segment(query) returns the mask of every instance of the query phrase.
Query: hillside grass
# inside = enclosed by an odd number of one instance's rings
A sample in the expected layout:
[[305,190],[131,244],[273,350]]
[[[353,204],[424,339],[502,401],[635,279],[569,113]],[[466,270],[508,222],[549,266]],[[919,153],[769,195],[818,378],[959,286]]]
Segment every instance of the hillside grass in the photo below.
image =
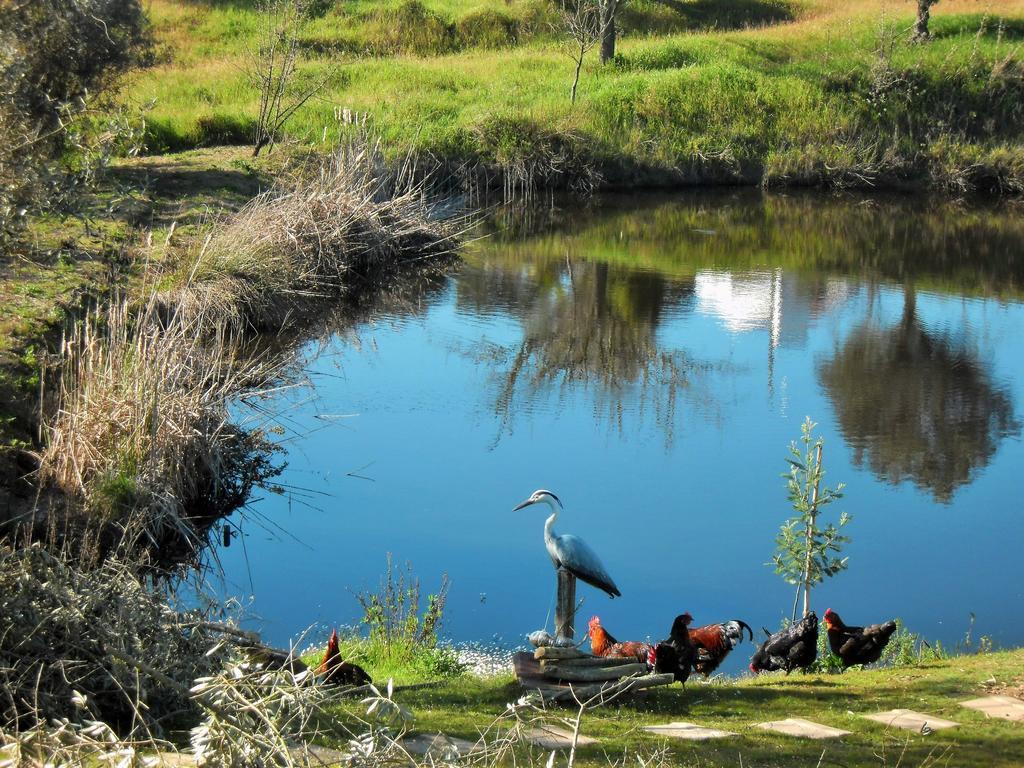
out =
[[[931,23],[935,39],[924,46],[909,43],[912,3],[731,0],[725,3],[683,0],[676,7],[640,1],[628,5],[617,60],[603,68],[588,58],[577,105],[568,103],[571,63],[552,33],[553,8],[549,0],[398,2],[324,2],[304,34],[307,58],[300,77],[325,81],[325,89],[298,112],[288,129],[292,137],[309,146],[334,142],[350,128],[340,119],[345,109],[363,115],[395,157],[414,152],[450,167],[467,164],[552,185],[571,185],[599,170],[609,186],[713,182],[888,187],[931,185],[953,190],[1024,191],[1024,0],[989,5],[973,0],[949,0],[936,7]],[[215,144],[248,142],[257,102],[245,73],[246,53],[254,39],[256,15],[251,3],[211,4],[153,0],[151,10],[161,63],[137,75],[129,90],[134,101],[154,103],[146,121],[149,150],[162,152]]]
[[[623,760],[636,765],[634,754],[649,756],[661,747],[668,750],[661,764],[710,768],[721,766],[847,766],[955,766],[959,768],[1017,766],[1024,764],[1024,724],[988,719],[982,714],[959,706],[958,702],[996,692],[1019,692],[1024,681],[1024,649],[954,658],[912,666],[852,671],[839,675],[773,675],[735,680],[720,678],[706,683],[693,679],[683,689],[676,685],[586,713],[581,733],[599,739],[601,743],[581,748],[576,757],[579,766],[600,766]],[[415,713],[414,731],[439,732],[473,741],[521,692],[511,675],[487,679],[466,676],[435,687],[396,692],[396,699]],[[922,735],[884,727],[860,716],[896,708],[912,709],[959,722],[961,727]],[[798,716],[853,732],[840,740],[810,741],[760,731],[756,723]],[[700,743],[669,740],[639,730],[642,725],[681,721],[737,732],[737,737]],[[575,717],[575,707],[549,711],[550,720]],[[339,704],[341,713],[360,713],[357,703]],[[547,759],[543,750],[533,749],[534,762]],[[527,758],[527,750],[519,750],[517,762]]]

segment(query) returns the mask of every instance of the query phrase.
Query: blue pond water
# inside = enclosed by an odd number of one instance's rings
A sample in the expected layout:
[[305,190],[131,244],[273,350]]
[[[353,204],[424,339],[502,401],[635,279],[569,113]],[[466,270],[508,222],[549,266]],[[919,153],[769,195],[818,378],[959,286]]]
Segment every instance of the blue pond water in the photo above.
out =
[[[790,515],[783,479],[787,446],[809,414],[826,440],[827,483],[846,482],[846,496],[826,514],[850,513],[849,569],[813,591],[813,608],[836,608],[850,624],[898,617],[926,637],[954,645],[970,627],[1001,645],[1024,644],[1021,501],[1024,305],[1024,225],[1016,211],[905,200],[821,199],[734,194],[614,199],[493,222],[451,275],[411,285],[305,348],[310,386],[283,392],[269,407],[287,432],[286,495],[264,495],[240,523],[245,543],[221,551],[229,592],[251,597],[254,620],[272,642],[283,643],[310,625],[353,624],[360,614],[352,592],[377,587],[387,552],[410,562],[429,592],[447,571],[452,581],[444,632],[452,639],[517,643],[552,617],[555,577],[542,543],[543,509],[510,510],[537,487],[551,488],[566,504],[557,529],[584,537],[600,555],[624,594],[616,600],[581,584],[581,623],[596,613],[620,640],[664,636],[674,615],[688,609],[699,623],[735,618],[774,628],[790,611],[794,591],[767,566],[779,525]],[[748,644],[725,669],[742,670],[752,649]]]

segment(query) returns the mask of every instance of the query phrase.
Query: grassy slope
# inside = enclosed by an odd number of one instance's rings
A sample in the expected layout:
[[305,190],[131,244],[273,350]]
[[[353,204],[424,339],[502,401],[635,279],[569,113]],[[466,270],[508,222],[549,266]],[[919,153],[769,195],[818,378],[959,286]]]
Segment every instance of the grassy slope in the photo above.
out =
[[[344,130],[335,115],[342,107],[368,113],[373,127],[395,151],[418,150],[446,159],[472,159],[507,165],[538,154],[538,144],[564,150],[579,163],[595,162],[619,182],[755,179],[815,183],[826,177],[852,183],[863,173],[893,182],[930,173],[951,184],[971,164],[1024,178],[1021,38],[1024,33],[1024,0],[1006,0],[995,9],[976,0],[946,0],[932,18],[937,40],[922,47],[906,43],[912,5],[871,0],[807,0],[803,3],[684,0],[685,14],[639,0],[632,4],[617,64],[601,68],[589,61],[575,109],[566,98],[572,64],[551,37],[542,0],[481,1],[437,0],[426,4],[439,28],[395,10],[396,0],[378,4],[337,0],[306,32],[309,55],[305,76],[327,78],[326,90],[298,113],[290,131],[311,144]],[[246,2],[224,5],[154,0],[150,6],[163,63],[139,75],[131,91],[137,101],[156,100],[149,118],[151,148],[156,150],[246,140],[256,104],[244,74],[245,52],[254,38],[256,17]],[[462,20],[483,9],[519,24],[517,44],[495,49],[488,33],[460,34]],[[774,26],[732,31],[680,31],[686,28],[774,22]]]
[[[624,704],[592,711],[585,719],[582,733],[601,739],[601,744],[584,748],[578,758],[582,765],[603,765],[637,751],[649,753],[660,746],[668,746],[670,764],[690,766],[817,766],[825,749],[822,765],[863,766],[1018,766],[1024,763],[1024,724],[985,719],[984,715],[958,706],[958,702],[1000,690],[1000,686],[1019,687],[1024,679],[1024,649],[977,656],[962,657],[910,667],[849,672],[840,676],[767,676],[707,684],[691,681],[683,691],[677,685]],[[416,731],[438,731],[473,740],[520,692],[511,677],[488,680],[465,678],[434,688],[398,693],[396,698],[414,711]],[[896,708],[915,709],[959,722],[961,727],[924,736],[886,728],[858,716]],[[753,727],[755,723],[788,717],[803,717],[854,732],[840,741],[814,742],[765,733]],[[701,744],[664,740],[638,730],[641,726],[680,720],[735,731],[740,737]],[[565,709],[558,714],[571,717],[576,713]]]
[[[32,443],[35,401],[38,390],[39,351],[44,347],[47,336],[58,338],[66,316],[77,311],[86,297],[102,295],[124,288],[138,276],[136,261],[160,260],[185,243],[201,224],[220,211],[238,208],[259,189],[268,161],[252,164],[243,150],[219,149],[183,153],[174,157],[150,157],[119,162],[101,191],[83,204],[81,217],[35,221],[29,234],[30,247],[24,253],[0,263],[0,401],[5,405],[0,414],[0,502],[5,482],[14,482],[2,460],[4,449]],[[176,231],[169,244],[166,237],[173,222]],[[153,248],[141,247],[151,233]],[[119,189],[133,190],[127,198],[119,194]],[[19,476],[26,470],[10,470]]]

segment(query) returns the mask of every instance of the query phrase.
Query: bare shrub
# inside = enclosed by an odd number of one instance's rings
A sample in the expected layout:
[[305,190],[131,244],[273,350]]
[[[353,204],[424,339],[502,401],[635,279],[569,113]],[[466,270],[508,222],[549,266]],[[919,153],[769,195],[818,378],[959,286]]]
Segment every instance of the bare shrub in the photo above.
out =
[[73,722],[100,721],[110,724],[132,739],[159,737],[176,718],[199,715],[187,691],[195,677],[218,669],[224,654],[208,652],[216,640],[199,625],[200,615],[174,611],[167,603],[167,596],[149,586],[129,567],[109,560],[93,571],[81,569],[69,560],[37,544],[22,549],[0,548],[0,723],[30,729],[39,723],[63,718]]
[[597,0],[577,0],[562,5],[561,12],[562,26],[568,36],[568,54],[575,64],[574,77],[570,91],[571,103],[575,103],[582,66],[586,53],[595,46],[601,37],[602,29],[601,8]]
[[254,50],[250,51],[247,74],[259,94],[259,109],[255,128],[253,156],[257,156],[264,147],[272,148],[285,124],[305,103],[321,90],[325,82],[323,78],[304,83],[297,77],[301,48],[300,41],[311,11],[311,4],[305,0],[259,0],[257,5],[259,32]]

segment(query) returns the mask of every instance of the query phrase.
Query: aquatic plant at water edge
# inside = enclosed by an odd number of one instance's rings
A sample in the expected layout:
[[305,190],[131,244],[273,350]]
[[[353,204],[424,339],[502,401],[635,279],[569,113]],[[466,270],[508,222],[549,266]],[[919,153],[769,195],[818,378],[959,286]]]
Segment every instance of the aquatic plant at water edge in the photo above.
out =
[[422,589],[420,579],[414,575],[411,563],[406,563],[404,568],[395,565],[392,554],[388,552],[386,569],[378,590],[357,593],[356,598],[363,612],[361,623],[367,630],[367,638],[351,638],[345,651],[357,660],[388,669],[403,667],[414,669],[433,677],[453,677],[465,670],[453,649],[439,646],[439,636],[450,584],[447,574],[442,574],[438,592],[426,596],[426,605],[422,605]]

